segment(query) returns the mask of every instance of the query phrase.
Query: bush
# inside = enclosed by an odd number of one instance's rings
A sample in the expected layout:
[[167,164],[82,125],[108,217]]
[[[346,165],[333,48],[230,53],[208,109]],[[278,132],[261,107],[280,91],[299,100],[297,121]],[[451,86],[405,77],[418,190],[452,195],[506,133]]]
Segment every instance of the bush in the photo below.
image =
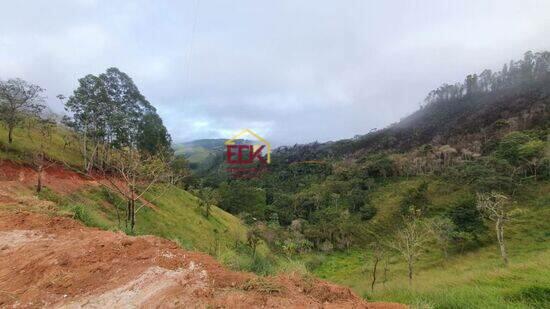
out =
[[82,222],[83,223],[87,226],[96,226],[88,211],[84,205],[75,205],[72,209],[73,214],[73,218]]
[[427,196],[428,182],[422,182],[418,187],[412,188],[407,191],[400,204],[400,210],[403,215],[407,215],[411,213],[411,211],[419,211],[424,214],[425,213],[430,202],[429,201]]

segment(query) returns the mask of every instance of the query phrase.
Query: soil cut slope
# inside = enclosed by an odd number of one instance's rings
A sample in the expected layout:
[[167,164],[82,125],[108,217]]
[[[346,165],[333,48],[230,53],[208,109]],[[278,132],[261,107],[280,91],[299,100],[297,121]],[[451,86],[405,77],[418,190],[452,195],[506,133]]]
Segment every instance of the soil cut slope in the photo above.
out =
[[102,308],[153,307],[212,307],[217,308],[265,307],[352,308],[402,308],[396,304],[366,303],[347,288],[341,287],[316,279],[290,275],[266,278],[258,277],[252,274],[228,271],[211,257],[201,253],[183,251],[174,242],[151,236],[130,237],[124,234],[85,227],[72,219],[63,217],[53,217],[41,214],[3,209],[0,205],[0,307]]

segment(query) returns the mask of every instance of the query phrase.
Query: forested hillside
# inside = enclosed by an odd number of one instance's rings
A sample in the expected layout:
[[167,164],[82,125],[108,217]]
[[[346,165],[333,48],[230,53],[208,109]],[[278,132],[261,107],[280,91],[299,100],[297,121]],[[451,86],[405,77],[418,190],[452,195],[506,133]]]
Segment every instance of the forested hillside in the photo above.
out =
[[478,144],[499,138],[506,132],[529,129],[533,127],[548,127],[550,85],[548,72],[550,65],[550,52],[531,53],[527,52],[522,60],[512,61],[496,72],[487,69],[479,74],[468,75],[463,83],[445,84],[430,92],[419,110],[386,128],[350,139],[327,143],[318,143],[279,148],[278,155],[288,161],[305,160],[329,156],[341,156],[356,153],[360,155],[367,152],[386,151],[408,151],[425,144],[440,145],[450,144],[456,147],[468,149],[478,145],[477,152],[481,151]]
[[[549,128],[550,82],[550,52],[527,53],[522,60],[511,62],[495,73],[489,70],[467,76],[464,83],[446,84],[429,93],[421,109],[384,129],[348,140],[281,147],[275,150],[269,172],[258,178],[246,181],[233,179],[226,174],[223,159],[202,178],[203,184],[213,187],[220,197],[220,207],[243,218],[253,233],[267,243],[273,252],[286,256],[316,274],[354,287],[365,295],[382,299],[439,307],[493,307],[549,304],[550,298],[549,281],[535,269],[548,266],[539,262],[548,257],[549,224],[536,218],[548,217],[550,168]],[[494,275],[503,266],[507,275],[519,277],[510,288],[493,290],[491,286],[507,280],[504,275]],[[466,266],[467,275],[450,278],[450,273],[458,272]],[[436,278],[442,281],[434,286],[419,284]],[[477,288],[471,287],[471,282],[479,282]]]

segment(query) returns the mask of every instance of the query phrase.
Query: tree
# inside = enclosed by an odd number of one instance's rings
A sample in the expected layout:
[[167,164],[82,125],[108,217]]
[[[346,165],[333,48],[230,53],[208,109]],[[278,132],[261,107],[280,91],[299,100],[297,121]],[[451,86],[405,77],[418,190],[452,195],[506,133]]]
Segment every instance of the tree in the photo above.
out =
[[258,224],[254,224],[247,232],[247,243],[250,248],[251,248],[252,252],[253,259],[256,255],[256,250],[259,243],[261,239],[261,230]]
[[172,184],[178,184],[182,183],[186,189],[189,185],[189,182],[191,175],[188,165],[188,161],[186,160],[185,156],[181,155],[177,155],[172,158],[170,166],[172,173],[174,177],[170,180]]
[[[113,113],[113,105],[109,102],[104,82],[96,76],[90,74],[78,80],[79,86],[68,99],[65,104],[65,109],[72,114],[72,120],[66,119],[64,122],[80,134],[81,140],[81,150],[83,157],[84,170],[88,171],[92,168],[100,143],[107,143],[111,140],[110,135],[111,130],[109,123]],[[92,152],[89,152],[89,145],[92,145]]]
[[195,193],[199,198],[199,204],[204,210],[204,214],[206,218],[209,218],[211,211],[211,206],[213,205],[217,205],[219,202],[219,196],[217,192],[211,188],[210,187],[207,187],[196,190],[195,189]]
[[154,112],[154,109],[141,93],[130,77],[126,73],[122,72],[117,68],[112,67],[98,77],[103,83],[107,95],[110,111],[108,122],[111,135],[111,143],[117,148],[128,146],[135,147],[137,143],[139,134],[139,126],[144,115],[148,113]]
[[524,161],[534,175],[535,181],[537,178],[537,173],[540,166],[541,166],[544,159],[544,155],[545,143],[540,140],[532,140],[520,146],[518,150],[519,157]]
[[105,173],[104,176],[109,182],[112,188],[116,189],[127,201],[126,214],[126,225],[130,224],[130,229],[133,233],[136,221],[135,218],[136,213],[139,209],[135,209],[135,202],[139,200],[157,183],[170,177],[168,164],[162,156],[153,156],[141,153],[135,149],[125,149],[117,151],[110,155],[108,165],[110,171]]
[[8,130],[8,141],[11,145],[13,141],[13,129],[21,123],[25,116],[37,116],[44,109],[42,93],[45,90],[39,86],[27,82],[18,78],[16,79],[10,79],[6,81],[0,81],[0,119],[6,126]]
[[[386,254],[385,248],[384,247],[379,241],[375,241],[371,246],[372,250],[372,256],[373,260],[372,267],[371,292],[374,291],[374,287],[376,283],[377,279],[377,271],[378,265],[382,260]],[[386,275],[387,269],[387,265],[385,265],[384,274],[384,278]]]
[[409,215],[411,212],[420,211],[424,213],[427,209],[427,206],[430,202],[427,196],[428,182],[424,181],[416,187],[408,189],[400,203],[400,210],[403,215]]
[[116,68],[109,68],[106,72],[98,76],[89,74],[79,80],[79,86],[69,98],[65,104],[66,110],[73,114],[73,120],[66,123],[81,134],[82,151],[85,169],[89,171],[95,164],[102,168],[112,149],[135,148],[153,155],[161,153],[168,155],[172,154],[170,137],[155,109],[145,98],[129,76]]
[[[35,151],[33,155],[33,164],[36,170],[37,174],[37,181],[36,192],[39,193],[41,192],[43,184],[43,171],[54,163],[48,163],[46,156],[46,150],[48,146],[51,142],[52,131],[56,124],[53,120],[47,118],[43,119],[36,119],[35,127],[37,128],[39,135],[38,146],[38,150]],[[29,130],[29,137],[31,141],[33,140],[32,136]]]
[[396,232],[392,241],[388,242],[388,246],[401,254],[406,261],[408,266],[408,270],[409,284],[412,285],[414,266],[419,257],[421,256],[425,248],[424,247],[431,239],[430,229],[426,221],[420,219],[419,215],[417,214],[408,217],[404,217],[404,226]]
[[518,211],[510,208],[510,204],[506,196],[493,191],[489,193],[478,193],[477,198],[477,208],[484,216],[495,223],[498,244],[500,249],[501,256],[506,267],[509,263],[509,262],[504,239],[504,227],[506,222],[510,221],[514,214]]
[[138,125],[137,140],[137,147],[142,151],[153,155],[162,152],[171,152],[171,145],[172,143],[171,138],[166,128],[163,124],[162,120],[157,113],[151,110],[143,115]]
[[499,144],[496,151],[496,155],[500,158],[506,159],[510,164],[515,165],[519,164],[522,158],[521,157],[520,150],[523,144],[525,144],[531,141],[531,138],[527,134],[520,132],[511,132],[502,139]]
[[486,228],[482,219],[481,214],[477,208],[476,204],[477,202],[475,196],[472,196],[457,203],[449,212],[449,216],[452,222],[455,226],[458,232],[463,232],[471,234],[474,237],[483,232]]

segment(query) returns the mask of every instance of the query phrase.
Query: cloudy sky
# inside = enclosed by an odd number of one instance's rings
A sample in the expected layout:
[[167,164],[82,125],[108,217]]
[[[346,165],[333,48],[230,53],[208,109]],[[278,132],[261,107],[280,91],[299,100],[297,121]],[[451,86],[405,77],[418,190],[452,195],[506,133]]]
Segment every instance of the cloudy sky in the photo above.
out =
[[17,1],[0,0],[0,79],[20,77],[47,88],[48,101],[54,111],[63,112],[63,107],[54,96],[58,94],[70,95],[77,85],[77,79],[89,73],[99,74],[112,65],[129,74],[142,92],[157,108],[175,141],[229,136],[242,128],[250,128],[265,136],[277,145],[348,138],[395,122],[417,108],[427,92],[444,82],[461,81],[466,74],[487,68],[499,69],[504,62],[521,57],[524,51],[550,49],[550,1],[510,0],[474,0],[470,1],[432,0],[419,1],[357,0],[344,1],[294,0],[260,1],[256,0],[120,1],[81,0]]

